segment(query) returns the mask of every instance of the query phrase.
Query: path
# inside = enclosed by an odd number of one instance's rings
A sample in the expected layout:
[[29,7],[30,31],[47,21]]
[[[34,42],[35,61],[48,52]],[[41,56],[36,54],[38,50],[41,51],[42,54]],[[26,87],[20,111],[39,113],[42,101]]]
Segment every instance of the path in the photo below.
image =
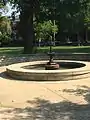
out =
[[4,77],[6,76],[1,73],[5,71],[5,67],[1,67],[0,70],[1,71],[0,78],[0,120],[89,120],[90,118],[90,80],[89,78],[87,79],[73,81],[69,81],[51,82],[41,82],[19,81],[11,80],[11,79]]

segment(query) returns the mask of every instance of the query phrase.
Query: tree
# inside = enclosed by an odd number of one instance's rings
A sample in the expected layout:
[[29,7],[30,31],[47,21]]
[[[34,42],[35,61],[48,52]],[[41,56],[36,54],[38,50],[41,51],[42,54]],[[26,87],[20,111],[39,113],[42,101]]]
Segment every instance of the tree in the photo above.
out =
[[4,16],[0,16],[0,42],[3,43],[8,43],[10,39],[11,33],[11,24],[10,20],[6,17]]
[[87,5],[85,13],[84,22],[85,35],[85,40],[87,43],[88,39],[88,30],[90,30],[90,1]]
[[[59,32],[63,32],[61,33],[67,32],[67,34],[72,35],[72,34],[76,34],[77,38],[78,39],[80,35],[81,31],[82,33],[85,28],[88,28],[89,24],[89,22],[86,22],[88,17],[87,13],[90,13],[90,0],[59,0],[61,1],[53,0],[6,0],[14,4],[20,12],[20,17],[19,32],[21,35],[23,39],[25,44],[24,45],[24,53],[32,53],[34,48],[35,39],[34,28],[33,21],[35,20],[40,23],[42,23],[44,21],[52,20],[50,21],[54,22],[52,21],[56,20],[56,24],[58,24]],[[38,13],[39,10],[39,15]]]
[[13,7],[16,6],[18,11],[20,11],[20,22],[18,30],[19,28],[19,32],[24,41],[24,53],[32,53],[34,48],[35,38],[34,32],[33,21],[33,16],[36,15],[37,12],[39,7],[39,0],[12,0],[14,1],[10,0],[8,0],[4,2],[6,3],[8,1],[12,4],[13,4]]
[[[50,20],[49,21],[45,21],[41,23],[36,24],[36,26],[35,25],[36,37],[40,43],[41,42],[41,40],[47,40],[50,39],[51,36],[53,36],[53,34],[58,32],[58,28],[57,25],[54,25],[53,22]],[[47,41],[45,41],[46,43]],[[53,39],[54,40],[54,39]],[[53,42],[54,42],[54,41]]]
[[19,28],[19,32],[24,41],[24,53],[32,53],[34,49],[35,37],[34,32],[33,19],[34,13],[35,15],[38,10],[39,5],[39,1],[37,0],[19,0],[18,5],[18,6],[20,10],[20,21]]

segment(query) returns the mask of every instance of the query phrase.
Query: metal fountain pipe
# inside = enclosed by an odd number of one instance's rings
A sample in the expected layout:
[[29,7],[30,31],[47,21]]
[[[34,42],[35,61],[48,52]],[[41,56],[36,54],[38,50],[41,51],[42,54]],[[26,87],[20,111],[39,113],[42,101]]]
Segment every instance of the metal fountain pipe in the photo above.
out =
[[50,36],[50,53],[52,53],[52,36]]

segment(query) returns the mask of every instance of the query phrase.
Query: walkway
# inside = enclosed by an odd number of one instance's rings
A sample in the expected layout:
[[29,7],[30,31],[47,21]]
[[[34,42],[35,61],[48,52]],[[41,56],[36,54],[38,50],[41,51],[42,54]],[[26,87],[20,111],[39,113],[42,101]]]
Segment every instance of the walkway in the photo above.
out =
[[0,70],[1,74],[0,75],[0,120],[90,120],[90,78],[81,80],[71,81],[50,82],[43,82],[25,81],[13,80],[6,77],[3,72],[5,71],[5,67],[1,67]]

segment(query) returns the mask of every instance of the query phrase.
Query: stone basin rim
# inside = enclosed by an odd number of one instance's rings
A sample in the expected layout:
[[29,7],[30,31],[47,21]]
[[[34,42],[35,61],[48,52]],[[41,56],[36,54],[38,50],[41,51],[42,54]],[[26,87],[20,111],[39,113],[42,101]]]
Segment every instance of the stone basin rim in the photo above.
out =
[[28,72],[33,73],[66,73],[70,72],[85,71],[90,71],[89,67],[88,67],[90,64],[89,62],[76,61],[64,60],[55,60],[55,62],[71,62],[76,63],[85,64],[85,66],[79,68],[67,69],[59,70],[61,69],[57,70],[42,70],[32,69],[28,69],[22,68],[22,67],[30,65],[34,65],[42,63],[40,64],[45,63],[49,62],[46,60],[42,60],[44,61],[36,61],[26,62],[13,64],[6,67],[6,70],[8,70],[20,72],[23,72],[30,73]]

